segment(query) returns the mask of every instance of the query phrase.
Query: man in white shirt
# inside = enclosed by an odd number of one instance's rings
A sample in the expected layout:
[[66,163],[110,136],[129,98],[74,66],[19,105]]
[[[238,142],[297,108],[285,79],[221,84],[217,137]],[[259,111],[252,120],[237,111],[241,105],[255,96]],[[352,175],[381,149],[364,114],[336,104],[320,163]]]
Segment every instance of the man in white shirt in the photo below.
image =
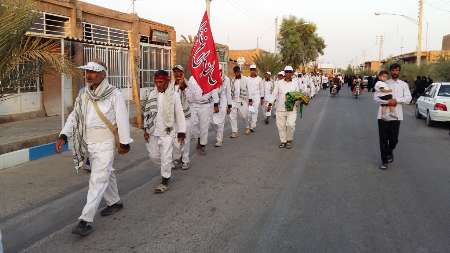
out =
[[154,78],[155,88],[149,94],[144,103],[144,138],[146,142],[146,146],[150,159],[155,163],[161,166],[160,169],[162,179],[161,184],[155,188],[155,193],[162,193],[167,192],[173,163],[173,146],[174,138],[177,138],[180,145],[183,145],[186,135],[186,123],[180,96],[170,81],[168,72],[164,70],[158,70],[155,74]]
[[217,113],[219,112],[219,100],[217,88],[208,93],[204,95],[200,86],[197,82],[193,76],[191,76],[188,85],[193,91],[194,96],[193,96],[191,101],[189,101],[191,108],[191,113],[192,115],[191,120],[192,130],[191,135],[195,138],[197,138],[197,149],[201,155],[206,155],[206,147],[208,140],[208,134],[212,112]]
[[233,69],[234,74],[234,78],[231,79],[231,84],[230,89],[232,102],[231,105],[231,111],[229,115],[232,132],[230,138],[239,138],[238,122],[238,118],[241,117],[248,125],[248,120],[249,116],[248,111],[248,91],[247,87],[246,78],[241,75],[241,70],[239,66],[235,66]]
[[325,90],[327,89],[328,85],[328,78],[324,73],[321,78],[322,85],[322,89]]
[[298,84],[300,91],[306,91],[307,89],[307,87],[305,79],[303,74],[299,74],[298,83]]
[[390,66],[391,79],[386,82],[388,88],[392,90],[392,96],[393,98],[387,101],[379,98],[379,96],[374,96],[374,100],[379,104],[387,104],[388,106],[395,107],[395,113],[399,120],[392,120],[388,121],[382,120],[382,109],[380,105],[379,108],[377,117],[378,121],[379,134],[380,148],[382,164],[380,165],[380,169],[385,170],[388,168],[388,164],[394,162],[394,157],[393,152],[398,142],[400,123],[403,119],[403,111],[402,104],[408,104],[411,100],[411,95],[408,84],[399,79],[401,68],[399,64],[395,63]]
[[184,70],[183,66],[179,65],[175,65],[172,70],[173,71],[174,79],[169,86],[173,86],[178,94],[179,94],[181,103],[183,108],[183,112],[185,116],[186,128],[184,145],[180,144],[177,139],[174,138],[173,146],[173,164],[174,168],[180,168],[183,170],[189,169],[190,163],[190,159],[191,119],[191,114],[189,101],[192,100],[193,94],[192,89],[187,86],[188,82],[185,78],[184,74]]
[[263,87],[261,97],[263,98],[262,101],[262,107],[265,113],[265,124],[269,124],[269,122],[271,114],[271,107],[269,111],[269,107],[268,104],[269,104],[272,93],[274,87],[274,83],[271,79],[271,72],[267,72],[264,74]]
[[75,167],[77,171],[84,166],[89,158],[91,170],[87,200],[77,225],[71,232],[81,236],[86,236],[94,231],[93,220],[102,199],[106,201],[107,207],[101,211],[101,216],[110,216],[123,208],[119,195],[113,165],[116,148],[121,155],[130,151],[130,145],[133,141],[130,136],[129,116],[124,99],[118,89],[108,83],[106,64],[99,62],[90,62],[80,68],[86,71],[86,86],[79,93],[74,104],[74,109],[69,115],[56,144],[56,152],[61,152],[63,146],[70,137],[73,142],[73,147]]
[[263,86],[262,78],[257,75],[256,65],[252,64],[250,67],[250,75],[247,79],[248,99],[248,104],[249,108],[248,110],[249,116],[249,120],[246,129],[245,134],[249,134],[254,132],[256,127],[260,102],[263,98],[261,95],[262,86]]
[[294,73],[292,66],[286,66],[284,70],[285,74],[285,79],[278,82],[274,89],[269,107],[276,101],[277,102],[276,115],[276,122],[279,134],[281,145],[280,143],[279,148],[284,148],[291,149],[294,136],[296,122],[297,116],[297,110],[295,105],[293,111],[287,111],[285,106],[286,98],[286,94],[289,92],[300,91],[298,83],[292,81],[293,71]]
[[223,143],[223,135],[226,115],[230,113],[232,106],[231,89],[230,85],[231,85],[230,79],[225,75],[222,69],[222,65],[219,65],[219,70],[221,71],[222,81],[222,86],[218,89],[219,97],[219,112],[212,115],[211,123],[213,128],[216,132],[216,142],[215,147],[221,147]]

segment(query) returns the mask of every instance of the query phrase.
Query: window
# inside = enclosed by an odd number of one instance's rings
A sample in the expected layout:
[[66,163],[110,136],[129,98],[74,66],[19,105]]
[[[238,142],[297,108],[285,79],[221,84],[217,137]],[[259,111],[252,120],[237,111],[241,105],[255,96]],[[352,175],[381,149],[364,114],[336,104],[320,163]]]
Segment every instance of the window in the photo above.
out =
[[140,87],[142,88],[153,87],[154,85],[153,81],[154,73],[158,70],[163,69],[167,71],[171,72],[171,48],[169,47],[146,43],[142,43],[144,35],[141,38],[141,44],[140,48],[141,56],[139,68],[140,78]]
[[83,23],[84,37],[85,40],[102,43],[107,44],[115,44],[124,46],[128,46],[128,32],[124,30],[97,25],[89,23]]
[[128,50],[123,48],[114,47],[98,45],[84,45],[84,55],[85,63],[96,59],[100,60],[106,64],[107,66],[108,79],[111,84],[118,88],[130,88],[130,80]]
[[438,96],[449,97],[450,97],[450,85],[441,85],[438,93]]
[[32,26],[29,31],[29,33],[55,36],[64,37],[66,36],[66,30],[69,24],[69,18],[67,17],[54,14],[45,13],[41,13],[37,20]]

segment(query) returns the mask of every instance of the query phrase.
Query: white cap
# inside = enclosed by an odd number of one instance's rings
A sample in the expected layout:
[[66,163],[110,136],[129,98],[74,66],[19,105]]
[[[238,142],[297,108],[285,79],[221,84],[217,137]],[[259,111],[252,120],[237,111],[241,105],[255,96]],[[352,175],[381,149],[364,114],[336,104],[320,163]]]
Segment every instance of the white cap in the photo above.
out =
[[279,75],[283,75],[284,76],[285,75],[284,71],[281,71],[277,74]]
[[292,71],[293,72],[294,71],[292,67],[293,66],[289,66],[289,65],[285,67],[284,70],[285,71]]
[[171,69],[173,70],[177,69],[183,72],[184,72],[184,67],[180,65],[176,65]]
[[250,67],[250,69],[256,69],[256,65],[255,64],[251,64]]
[[92,71],[96,72],[100,72],[105,71],[106,73],[106,68],[100,64],[99,64],[95,62],[88,62],[87,64],[79,67],[80,69]]
[[264,73],[267,73],[265,74],[271,75],[271,72],[268,71]]

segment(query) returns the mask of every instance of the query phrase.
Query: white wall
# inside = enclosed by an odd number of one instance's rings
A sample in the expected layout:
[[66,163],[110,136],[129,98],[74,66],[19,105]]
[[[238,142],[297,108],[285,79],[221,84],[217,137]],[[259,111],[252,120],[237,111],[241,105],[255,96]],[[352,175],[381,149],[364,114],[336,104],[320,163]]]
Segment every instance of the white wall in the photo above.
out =
[[42,110],[42,92],[28,92],[26,93],[14,94],[7,98],[3,101],[0,101],[0,116],[37,111]]

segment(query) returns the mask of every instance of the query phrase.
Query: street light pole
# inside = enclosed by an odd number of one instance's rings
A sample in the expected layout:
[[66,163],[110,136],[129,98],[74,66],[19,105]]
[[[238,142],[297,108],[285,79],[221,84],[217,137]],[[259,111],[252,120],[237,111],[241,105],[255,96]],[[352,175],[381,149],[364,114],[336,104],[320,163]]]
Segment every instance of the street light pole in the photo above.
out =
[[419,67],[421,63],[422,45],[422,36],[423,16],[423,0],[419,0],[418,16],[417,20],[411,17],[402,14],[392,13],[385,13],[375,12],[375,15],[379,16],[380,15],[387,15],[400,16],[406,19],[407,19],[417,25],[418,31],[417,38],[416,59],[416,63]]
[[419,0],[418,23],[417,21],[418,29],[418,35],[417,54],[417,64],[419,67],[421,63],[422,47],[422,35],[423,17],[423,0]]

